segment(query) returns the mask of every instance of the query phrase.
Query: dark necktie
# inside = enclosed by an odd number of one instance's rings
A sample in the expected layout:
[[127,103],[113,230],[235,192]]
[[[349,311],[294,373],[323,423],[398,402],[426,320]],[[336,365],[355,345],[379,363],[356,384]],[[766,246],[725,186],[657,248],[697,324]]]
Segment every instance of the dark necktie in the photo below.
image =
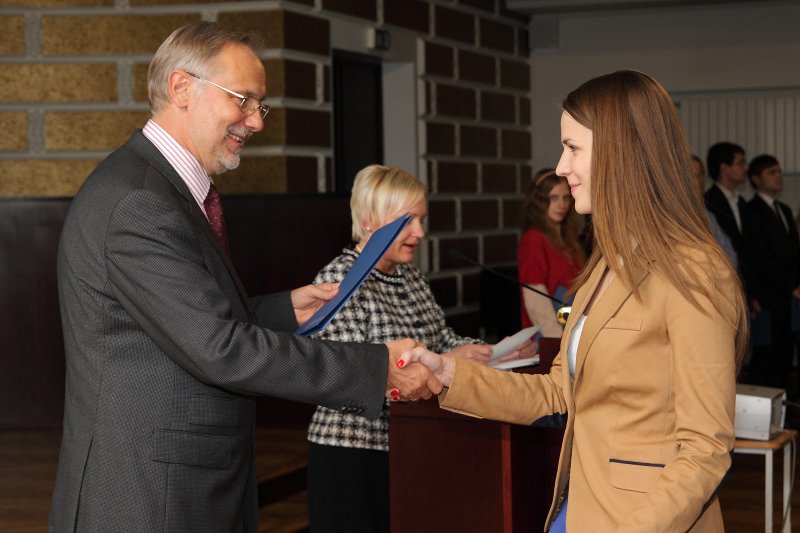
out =
[[230,251],[223,210],[219,195],[213,184],[210,185],[207,197],[204,202],[205,211],[212,229],[226,253],[230,256]]
[[780,212],[779,206],[777,201],[773,201],[773,207],[776,218],[777,217],[779,224],[784,231],[788,229]]
[[737,195],[737,203],[738,219],[734,217],[737,223],[737,228],[740,235],[742,234],[744,225],[744,214],[746,207],[746,202],[742,197]]

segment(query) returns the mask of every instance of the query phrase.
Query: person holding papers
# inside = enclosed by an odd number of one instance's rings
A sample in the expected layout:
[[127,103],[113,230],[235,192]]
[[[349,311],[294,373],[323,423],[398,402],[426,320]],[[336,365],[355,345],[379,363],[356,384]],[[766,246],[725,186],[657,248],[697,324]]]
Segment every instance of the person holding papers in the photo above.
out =
[[447,387],[440,397],[441,407],[464,414],[524,424],[555,412],[568,412],[553,501],[544,530],[574,533],[723,532],[723,522],[716,490],[729,467],[734,440],[735,378],[747,341],[748,317],[739,277],[710,232],[703,204],[690,170],[690,154],[673,101],[664,88],[648,75],[634,71],[618,71],[588,81],[565,97],[561,122],[562,155],[555,171],[568,180],[578,213],[592,214],[596,246],[586,268],[576,282],[577,291],[558,354],[549,374],[535,375],[501,372],[417,347],[402,355],[398,366],[421,360]]
[[[584,262],[583,248],[578,239],[581,224],[580,217],[573,209],[574,203],[566,178],[556,175],[554,168],[545,168],[536,173],[529,187],[523,206],[523,234],[520,240],[517,253],[519,280],[562,301],[567,301],[566,290],[582,270]],[[544,296],[529,290],[521,289],[521,322],[523,328],[536,324],[541,326],[540,332],[543,337],[560,337],[563,330],[557,319],[554,303]]]
[[57,259],[61,317],[65,343],[66,378],[63,431],[49,523],[50,532],[258,532],[258,494],[254,440],[256,395],[270,395],[375,417],[380,414],[386,393],[409,399],[423,397],[442,388],[423,366],[399,368],[391,362],[414,343],[411,339],[382,344],[347,344],[301,338],[292,333],[338,292],[334,286],[307,286],[281,293],[251,298],[246,294],[230,260],[222,207],[214,183],[225,170],[237,168],[246,140],[263,128],[268,112],[262,38],[207,21],[196,21],[174,31],[155,52],[147,72],[152,119],[96,167],[73,199],[62,229]]
[[[353,265],[372,234],[379,228],[406,214],[413,216],[364,282],[342,309],[315,338],[340,341],[378,343],[409,337],[432,349],[465,359],[486,363],[492,354],[492,347],[472,338],[459,336],[445,324],[444,311],[437,305],[425,276],[412,263],[423,238],[427,207],[425,187],[416,177],[398,168],[371,165],[358,172],[353,186],[351,204],[353,246],[347,248],[319,272],[314,283],[341,282]],[[314,533],[335,532],[389,532],[388,469],[388,405],[377,419],[369,420],[320,406],[313,415],[309,428],[309,467],[308,480],[310,528]],[[518,350],[502,359],[531,355]],[[531,350],[529,342],[522,346],[522,351]]]

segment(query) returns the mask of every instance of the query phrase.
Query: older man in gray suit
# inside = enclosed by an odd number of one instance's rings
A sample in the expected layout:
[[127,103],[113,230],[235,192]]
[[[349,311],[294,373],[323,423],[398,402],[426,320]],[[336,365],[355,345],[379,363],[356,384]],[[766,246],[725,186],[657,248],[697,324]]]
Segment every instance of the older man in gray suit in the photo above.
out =
[[359,345],[309,340],[289,334],[337,291],[334,286],[310,286],[271,296],[248,299],[226,253],[226,235],[218,197],[211,177],[238,166],[240,150],[251,134],[262,129],[268,109],[259,103],[265,94],[265,76],[256,36],[233,32],[216,23],[198,22],[176,30],[159,48],[150,66],[148,78],[152,120],[98,166],[75,197],[64,226],[58,254],[59,285],[67,364],[64,428],[50,523],[50,531],[131,532],[135,531],[256,532],[258,528],[254,448],[254,395],[267,394],[375,417],[379,414],[386,393],[403,400],[429,396],[442,390],[440,384],[422,367],[400,369],[392,362],[415,343],[407,338],[382,345]]

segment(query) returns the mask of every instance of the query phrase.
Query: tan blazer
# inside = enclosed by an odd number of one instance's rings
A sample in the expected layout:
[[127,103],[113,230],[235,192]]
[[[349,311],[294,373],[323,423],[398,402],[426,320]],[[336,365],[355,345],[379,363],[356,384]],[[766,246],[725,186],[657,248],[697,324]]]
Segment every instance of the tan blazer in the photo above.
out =
[[568,487],[567,533],[642,532],[723,532],[720,506],[714,494],[729,466],[734,437],[735,375],[735,322],[737,314],[732,304],[737,286],[729,267],[704,263],[686,274],[708,285],[725,301],[721,313],[713,308],[708,300],[697,296],[704,312],[699,310],[655,272],[644,275],[639,284],[640,300],[616,278],[587,316],[578,349],[575,376],[572,380],[567,367],[566,351],[571,332],[602,278],[607,265],[602,259],[584,286],[577,293],[557,357],[549,374],[533,375],[499,371],[458,359],[452,385],[440,399],[442,408],[465,414],[527,425],[551,412],[568,412],[568,420],[560,456],[553,501],[545,527],[548,531]]

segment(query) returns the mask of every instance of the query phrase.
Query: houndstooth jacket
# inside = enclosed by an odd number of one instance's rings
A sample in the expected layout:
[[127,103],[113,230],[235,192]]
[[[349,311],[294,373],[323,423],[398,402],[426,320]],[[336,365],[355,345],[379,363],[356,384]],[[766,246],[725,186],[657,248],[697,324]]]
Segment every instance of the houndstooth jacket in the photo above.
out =
[[[412,265],[398,265],[396,274],[387,274],[375,269],[349,301],[324,330],[317,334],[316,338],[340,341],[378,343],[408,337],[413,338],[437,353],[443,353],[463,344],[480,343],[478,339],[460,336],[446,326],[444,313],[435,300],[429,285],[421,271]],[[325,445],[388,451],[388,405],[385,404],[381,415],[376,419],[366,419],[319,406],[313,416],[309,428],[308,441]],[[358,252],[347,247],[342,253],[318,273],[314,283],[341,282],[358,257]]]

